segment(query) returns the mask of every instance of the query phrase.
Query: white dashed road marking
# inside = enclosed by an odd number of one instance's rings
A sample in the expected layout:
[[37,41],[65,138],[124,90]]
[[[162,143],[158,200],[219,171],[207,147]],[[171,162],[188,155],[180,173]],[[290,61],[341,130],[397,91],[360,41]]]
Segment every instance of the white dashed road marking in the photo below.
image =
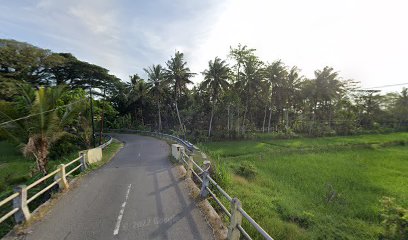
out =
[[113,234],[113,235],[117,235],[119,232],[121,222],[124,212],[125,207],[128,199],[131,187],[131,184],[129,184],[125,198],[125,200],[122,205],[121,208],[120,212],[119,213]]

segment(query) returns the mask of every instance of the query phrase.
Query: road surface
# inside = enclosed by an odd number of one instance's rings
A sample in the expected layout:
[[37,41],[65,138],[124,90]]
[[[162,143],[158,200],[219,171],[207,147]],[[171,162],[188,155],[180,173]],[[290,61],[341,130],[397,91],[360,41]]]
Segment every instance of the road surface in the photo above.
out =
[[212,231],[199,210],[188,195],[188,191],[183,181],[178,179],[176,170],[170,163],[168,159],[170,149],[167,143],[154,138],[123,134],[118,134],[114,136],[126,144],[110,163],[80,179],[80,185],[64,195],[42,221],[33,224],[22,239],[33,240],[85,240],[126,239],[130,240],[141,239],[179,239],[184,240],[195,239],[202,240],[213,239]]

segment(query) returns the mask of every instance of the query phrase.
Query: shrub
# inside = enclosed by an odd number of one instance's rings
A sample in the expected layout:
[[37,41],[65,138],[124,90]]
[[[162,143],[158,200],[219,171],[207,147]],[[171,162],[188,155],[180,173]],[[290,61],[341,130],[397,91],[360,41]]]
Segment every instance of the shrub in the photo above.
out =
[[6,185],[5,183],[0,181],[0,192],[1,192],[5,191],[7,186]]
[[383,234],[380,235],[380,239],[400,240],[404,239],[408,239],[408,210],[396,204],[394,198],[387,197],[383,197],[380,201],[382,205],[381,216],[383,220],[382,223],[384,230]]
[[64,135],[52,144],[50,148],[49,158],[55,160],[72,153],[76,151],[79,151],[84,148],[83,144],[80,138],[72,134],[64,134]]
[[257,173],[257,169],[256,168],[252,163],[246,161],[242,161],[236,172],[239,175],[248,179],[252,179],[256,177]]
[[14,176],[9,179],[7,183],[10,185],[16,185],[21,184],[27,182],[30,178],[27,173],[27,175],[23,176]]

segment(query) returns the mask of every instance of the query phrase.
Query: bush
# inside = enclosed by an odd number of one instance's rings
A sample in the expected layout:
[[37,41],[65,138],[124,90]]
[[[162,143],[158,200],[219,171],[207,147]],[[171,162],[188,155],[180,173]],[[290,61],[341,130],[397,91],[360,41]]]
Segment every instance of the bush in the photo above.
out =
[[380,201],[382,205],[381,216],[383,220],[382,223],[384,230],[383,234],[380,235],[380,239],[400,240],[404,239],[408,239],[408,210],[396,204],[394,198],[387,197],[383,197]]
[[72,134],[65,134],[51,145],[50,149],[49,158],[55,160],[72,153],[76,151],[80,151],[82,149],[86,148],[83,144],[80,138]]
[[0,182],[0,192],[1,192],[5,191],[7,186],[6,185],[4,182]]
[[21,184],[26,182],[30,179],[30,175],[29,177],[28,174],[24,176],[13,176],[7,181],[8,185],[16,185]]
[[242,161],[236,172],[239,175],[248,179],[252,179],[256,177],[257,173],[258,173],[256,167],[251,163],[246,161]]

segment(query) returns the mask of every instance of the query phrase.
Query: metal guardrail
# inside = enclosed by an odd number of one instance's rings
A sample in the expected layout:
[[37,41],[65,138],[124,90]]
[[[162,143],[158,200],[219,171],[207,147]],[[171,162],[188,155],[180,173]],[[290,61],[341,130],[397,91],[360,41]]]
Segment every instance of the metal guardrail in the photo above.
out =
[[106,131],[109,132],[107,131],[116,132],[125,132],[134,133],[142,135],[146,135],[156,137],[163,138],[177,142],[185,146],[189,151],[193,152],[194,150],[198,150],[198,148],[188,141],[178,137],[168,134],[157,132],[144,131],[140,130],[126,129],[110,129]]
[[[57,169],[50,173],[35,181],[28,186],[24,185],[20,185],[14,188],[14,193],[4,199],[0,203],[0,207],[12,201],[12,210],[7,213],[0,218],[0,223],[1,223],[10,217],[14,215],[14,218],[17,223],[21,223],[30,219],[31,215],[28,204],[29,204],[49,190],[58,184],[59,189],[63,190],[69,188],[67,177],[72,174],[79,169],[82,171],[86,170],[87,166],[85,159],[85,156],[82,152],[79,157],[74,159],[68,163],[59,165],[58,169]],[[38,186],[43,183],[52,177],[54,177],[54,181],[49,184],[39,191],[32,196],[28,198],[28,191]],[[112,137],[108,136],[109,140],[103,144],[97,147],[103,149],[112,143]],[[67,168],[75,164],[77,165],[67,172],[66,173]]]
[[[193,174],[201,184],[201,190],[200,195],[205,198],[210,194],[213,200],[220,206],[223,211],[230,219],[230,224],[228,227],[228,239],[238,240],[241,233],[247,240],[252,240],[251,236],[246,231],[242,226],[242,217],[246,219],[265,239],[270,240],[274,239],[241,207],[240,201],[236,198],[232,198],[209,174],[209,166],[205,169],[204,169],[194,161],[192,156],[189,156],[186,152],[182,151],[181,154],[181,163],[184,164],[187,170],[186,177],[191,178]],[[199,149],[191,143],[187,141],[172,135],[155,132],[153,132],[125,129],[109,129],[114,131],[134,133],[168,139],[179,143],[185,146],[190,152],[199,151]],[[231,205],[230,210],[226,207],[211,189],[210,186],[214,186]],[[195,168],[200,171],[201,172],[196,172]]]
[[[202,197],[207,197],[209,194],[221,208],[226,215],[230,218],[230,225],[228,228],[228,239],[239,239],[239,235],[233,233],[235,228],[247,239],[251,240],[251,237],[241,225],[241,220],[243,216],[265,239],[269,240],[273,240],[273,238],[252,218],[249,214],[245,212],[237,198],[232,198],[214,179],[209,176],[208,169],[204,169],[195,162],[192,157],[188,155],[183,151],[181,157],[182,162],[187,168],[187,176],[195,175],[201,184],[201,193],[200,193]],[[228,201],[232,206],[236,206],[236,208],[232,207],[230,212],[227,208],[210,188],[210,184],[214,186]],[[200,171],[198,174],[194,169],[194,167]],[[239,220],[238,221],[234,221],[233,217],[234,218]],[[198,176],[203,174],[203,177]]]
[[113,139],[111,136],[107,135],[103,135],[103,136],[108,138],[110,139],[103,144],[98,147],[104,149],[106,148],[106,147],[112,143]]

